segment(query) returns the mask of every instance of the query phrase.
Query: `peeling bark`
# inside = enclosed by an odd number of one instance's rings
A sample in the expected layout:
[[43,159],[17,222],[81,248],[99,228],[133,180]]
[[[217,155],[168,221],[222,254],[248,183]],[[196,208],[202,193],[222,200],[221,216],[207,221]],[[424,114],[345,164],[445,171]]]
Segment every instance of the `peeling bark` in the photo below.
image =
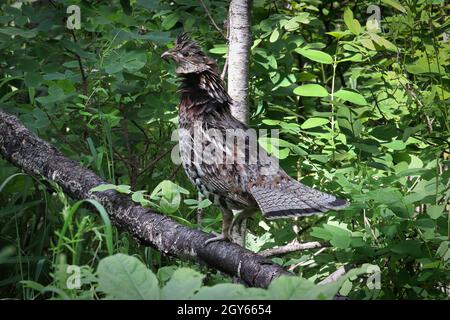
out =
[[221,241],[212,243],[205,246],[204,242],[212,236],[201,231],[193,230],[175,222],[169,218],[158,214],[149,209],[136,205],[129,197],[112,190],[101,192],[89,192],[92,188],[98,185],[108,183],[91,171],[81,166],[76,162],[67,158],[53,146],[35,135],[19,122],[17,118],[0,110],[0,153],[7,160],[30,175],[41,176],[58,184],[68,196],[76,200],[89,198],[96,200],[104,206],[108,213],[112,222],[122,229],[126,230],[138,241],[144,245],[148,245],[166,254],[185,259],[192,259],[233,276],[237,276],[250,286],[266,288],[274,278],[283,275],[292,275],[280,266],[261,256],[251,252],[235,244]]

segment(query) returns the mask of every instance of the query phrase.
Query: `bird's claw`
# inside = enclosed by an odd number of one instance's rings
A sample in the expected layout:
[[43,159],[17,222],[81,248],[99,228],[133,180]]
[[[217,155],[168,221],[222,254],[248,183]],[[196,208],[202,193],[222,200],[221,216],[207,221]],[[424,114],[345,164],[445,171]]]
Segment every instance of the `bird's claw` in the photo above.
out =
[[212,233],[216,236],[207,240],[206,240],[204,244],[206,245],[213,242],[220,241],[230,241],[230,238],[227,236],[223,234],[218,234],[214,232]]

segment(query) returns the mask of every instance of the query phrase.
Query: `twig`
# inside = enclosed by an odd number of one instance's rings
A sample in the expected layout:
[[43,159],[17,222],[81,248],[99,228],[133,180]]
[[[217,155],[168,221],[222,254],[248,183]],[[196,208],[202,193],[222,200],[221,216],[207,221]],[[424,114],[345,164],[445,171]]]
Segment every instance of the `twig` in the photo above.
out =
[[[203,208],[197,208],[196,216],[197,220],[197,229],[201,230],[202,229],[202,225],[203,215],[204,211]],[[198,192],[198,198],[197,200],[199,204],[204,199],[202,193]]]
[[336,281],[340,278],[344,276],[348,270],[349,266],[348,265],[344,265],[331,274],[323,280],[318,283],[318,285],[323,285]]
[[[422,101],[421,102],[417,95],[413,90],[413,89],[409,87],[409,83],[405,85],[399,81],[399,82],[407,93],[412,97],[421,108],[422,110],[424,108]],[[423,115],[424,114],[427,124],[428,132],[431,134],[433,131],[433,127],[432,125],[434,121],[434,119],[430,119],[430,117],[424,111]]]
[[226,35],[223,32],[218,26],[212,16],[209,10],[205,4],[203,0],[200,0],[200,2],[207,14],[213,25],[222,36],[225,39],[227,39]]
[[146,171],[153,167],[165,156],[172,151],[170,150],[172,149],[167,149],[162,152],[153,160],[137,174],[137,177],[139,177]]
[[[302,261],[296,264],[292,265],[288,268],[288,271],[293,272],[296,268],[307,265],[309,264],[309,260],[307,261]],[[327,247],[323,247],[313,254],[313,256],[316,256],[323,252],[323,251],[327,249]]]
[[[83,91],[83,93],[86,97],[88,94],[88,79],[86,74],[84,68],[80,55],[78,53],[71,51],[74,54],[78,62],[79,67],[81,75],[82,81]],[[75,43],[77,43],[77,39],[75,33],[73,29],[70,29],[71,34]],[[68,50],[70,51],[71,50],[67,49]]]
[[227,29],[226,35],[227,45],[228,45],[227,49],[227,53],[223,68],[222,72],[220,76],[221,80],[224,80],[228,69],[229,51],[229,19],[229,11],[226,23],[226,31]]
[[228,54],[227,54],[223,68],[222,72],[220,76],[221,80],[224,80],[227,72],[228,66]]
[[295,241],[280,247],[268,249],[258,253],[264,257],[268,257],[272,256],[285,254],[304,250],[320,248],[326,247],[326,245],[324,245],[318,242],[314,242],[300,243],[296,241]]
[[366,215],[366,211],[367,210],[363,209],[363,215],[364,223],[370,231],[371,234],[373,238],[377,244],[378,245],[380,245],[379,241],[374,231],[371,226],[370,222]]
[[166,180],[173,180],[173,179],[176,175],[181,167],[181,165],[178,165],[167,178]]
[[151,140],[152,141],[145,131],[135,120],[131,119],[130,118],[131,123],[145,136],[145,145],[144,149],[140,154],[138,157],[138,158],[142,158],[145,154],[147,154],[150,144]]

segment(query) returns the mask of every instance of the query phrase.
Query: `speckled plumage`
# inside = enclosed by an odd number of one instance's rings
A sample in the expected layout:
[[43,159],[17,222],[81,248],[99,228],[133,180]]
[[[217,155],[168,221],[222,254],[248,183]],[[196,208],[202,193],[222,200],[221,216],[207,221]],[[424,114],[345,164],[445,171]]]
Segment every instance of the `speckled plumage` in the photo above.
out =
[[[164,55],[173,59],[178,63],[177,72],[181,80],[181,100],[179,105],[180,143],[180,150],[183,166],[188,176],[201,192],[217,205],[226,210],[256,210],[260,208],[265,217],[269,219],[285,217],[310,215],[344,207],[347,202],[330,195],[308,187],[289,177],[282,168],[277,167],[277,160],[268,155],[264,150],[260,150],[257,162],[249,163],[249,137],[246,138],[247,143],[230,145],[225,143],[224,138],[229,129],[248,130],[247,126],[231,116],[230,107],[232,101],[225,90],[224,85],[218,74],[215,61],[204,54],[196,43],[183,36],[177,40],[174,48]],[[200,150],[210,147],[223,153],[220,158],[217,153],[196,162],[196,149],[194,141],[200,141],[201,146]],[[235,156],[240,153],[245,154],[245,163],[236,162],[228,163],[222,159]],[[270,169],[271,174],[264,174],[263,168]],[[204,137],[199,137],[200,132]]]

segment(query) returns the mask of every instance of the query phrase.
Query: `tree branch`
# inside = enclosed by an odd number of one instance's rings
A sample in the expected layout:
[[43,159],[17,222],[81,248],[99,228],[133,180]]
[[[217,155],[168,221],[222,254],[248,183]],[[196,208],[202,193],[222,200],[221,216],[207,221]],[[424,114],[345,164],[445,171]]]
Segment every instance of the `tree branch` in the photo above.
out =
[[282,275],[293,275],[280,266],[261,256],[251,252],[235,244],[221,241],[204,245],[205,241],[213,236],[200,231],[191,229],[175,222],[169,218],[158,214],[150,209],[136,205],[129,197],[112,190],[101,192],[90,192],[93,187],[107,183],[91,171],[81,166],[76,162],[67,158],[52,145],[36,136],[20,123],[16,117],[0,110],[0,153],[4,158],[30,175],[41,177],[54,182],[60,186],[66,194],[76,200],[89,198],[97,201],[105,207],[113,223],[126,230],[138,241],[142,244],[151,246],[163,253],[185,259],[192,259],[230,275],[240,277],[247,285],[266,288],[273,279]]
[[284,246],[268,249],[261,252],[259,252],[259,254],[265,257],[267,257],[285,254],[304,250],[320,248],[325,247],[324,245],[318,242],[312,242],[302,243],[296,242],[292,242]]
[[216,23],[210,12],[208,8],[204,2],[203,0],[200,0],[200,2],[209,18],[211,22],[216,29],[222,36],[226,41],[227,37],[219,27]]

